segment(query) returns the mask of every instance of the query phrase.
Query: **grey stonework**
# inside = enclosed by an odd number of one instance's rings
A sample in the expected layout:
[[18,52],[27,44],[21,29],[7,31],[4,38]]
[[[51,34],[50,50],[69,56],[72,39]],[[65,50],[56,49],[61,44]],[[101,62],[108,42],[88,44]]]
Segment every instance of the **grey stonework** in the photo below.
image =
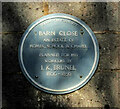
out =
[[[120,101],[119,97],[120,87],[119,89],[120,83],[119,84],[120,75],[120,30],[119,21],[120,3],[104,3],[106,2],[100,3],[87,3],[85,2],[81,3],[73,2],[75,3],[70,2],[66,3],[56,3],[50,2],[45,5],[42,3],[2,3],[2,44],[2,66],[3,70],[2,73],[3,87],[2,91],[3,97],[3,109],[15,109],[19,108],[24,109],[24,108],[31,109],[38,109],[42,108],[42,109],[50,107],[65,107],[69,109],[71,107],[95,107],[108,108],[110,107],[115,108],[120,108]],[[18,59],[18,47],[20,39],[22,35],[28,26],[34,21],[45,15],[47,13],[63,13],[70,14],[77,17],[87,23],[94,32],[97,38],[99,44],[100,52],[100,58],[98,67],[94,75],[90,81],[82,88],[78,90],[68,94],[62,95],[54,95],[45,93],[37,89],[30,84],[23,75],[19,66]]]

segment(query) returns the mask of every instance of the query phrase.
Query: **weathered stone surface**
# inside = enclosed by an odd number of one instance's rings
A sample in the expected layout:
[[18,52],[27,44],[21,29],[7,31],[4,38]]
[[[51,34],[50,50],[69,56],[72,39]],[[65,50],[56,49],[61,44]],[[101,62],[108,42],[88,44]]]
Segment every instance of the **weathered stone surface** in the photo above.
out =
[[120,70],[120,47],[118,47],[118,67]]
[[37,106],[35,104],[37,101],[35,94],[34,87],[26,80],[24,76],[20,74],[10,75],[3,74],[3,90],[2,88],[3,96],[3,107],[5,108],[9,108],[13,109],[26,107],[31,109]]
[[79,18],[86,22],[92,29],[92,30],[96,31],[107,30],[117,30],[118,28],[118,3],[109,3],[109,2],[107,3],[103,2],[99,3],[95,2],[97,3],[89,3],[91,2],[87,3],[83,2],[78,3],[74,2],[75,3],[49,3],[49,12],[52,13],[63,13],[70,14]]
[[[72,93],[65,95],[55,95],[47,94],[43,92],[39,91],[35,88],[25,79],[23,74],[21,74],[21,71],[19,67],[18,58],[17,53],[18,55],[18,47],[20,39],[22,35],[23,34],[18,34],[14,33],[16,34],[4,34],[3,37],[3,102],[4,100],[3,105],[13,106],[16,107],[18,102],[21,100],[25,102],[21,102],[21,106],[25,107],[30,106],[30,108],[33,104],[34,108],[50,106],[65,107],[104,107],[104,105],[108,105],[114,107],[118,105],[117,102],[118,85],[118,81],[117,77],[118,73],[115,69],[119,68],[117,64],[118,60],[119,59],[117,59],[119,55],[115,55],[119,53],[117,49],[119,46],[119,39],[120,39],[118,35],[110,34],[96,34],[97,39],[100,46],[100,60],[98,69],[93,77],[88,84],[81,89]],[[16,102],[16,99],[20,99],[18,100]],[[32,105],[27,105],[30,103]],[[112,38],[113,39],[115,40],[113,42]],[[16,94],[20,93],[20,95]],[[12,104],[11,102],[10,100],[12,100]],[[20,85],[20,86],[17,85],[21,84]]]
[[57,107],[105,107],[103,106],[108,105],[111,107],[117,107],[118,105],[118,101],[117,103],[118,97],[118,71],[100,71],[102,72],[95,73],[94,77],[90,80],[88,84],[87,84],[82,88],[72,93],[64,95],[54,95],[45,93],[38,90],[29,83],[22,74],[3,74],[3,107],[12,107],[10,108],[15,109],[20,106],[21,106],[22,109],[24,107],[38,109],[39,107],[43,107],[44,108],[52,106]]
[[4,35],[3,33],[2,38],[2,64],[3,70],[2,68],[3,72],[4,73],[13,73],[20,72],[20,69],[18,61],[18,48],[20,39],[22,35],[23,34],[19,34],[15,33],[16,34],[8,34]]
[[[60,3],[51,2],[49,3],[48,4],[48,9],[47,9],[49,14],[54,13],[63,13],[70,14],[79,18],[86,22],[91,28],[91,29],[95,31],[108,30],[114,30],[114,31],[118,30],[118,3],[107,3],[103,2],[99,3],[93,3],[87,2],[89,3],[81,2],[83,3],[73,2],[75,3],[70,2],[64,3],[66,2]],[[3,31],[24,31],[31,23],[44,15],[43,4],[44,3],[3,3]]]
[[99,68],[100,70],[105,69],[103,70],[110,69],[118,69],[120,68],[118,63],[119,63],[118,57],[119,59],[119,55],[118,52],[119,54],[119,49],[118,49],[120,46],[120,36],[118,35],[112,34],[108,34],[108,33],[106,34],[95,34],[97,38],[99,45],[100,58],[99,61]]
[[42,15],[43,17],[43,4],[41,3],[26,3],[28,2],[24,3],[26,2],[21,3],[23,2],[19,3],[14,3],[10,2],[12,3],[2,3],[2,17],[3,32],[16,31],[21,32],[21,31],[25,31],[28,26],[34,21],[41,17]]
[[119,20],[120,16],[120,2],[119,0],[118,7],[118,29],[120,32],[120,18]]
[[[120,89],[119,85],[120,81],[120,34],[116,34],[117,31],[120,31],[119,19],[118,19],[120,8],[118,3],[85,3],[86,2],[80,3],[52,3],[52,2],[45,5],[42,3],[2,3],[3,8],[2,15],[3,25],[2,46],[3,58],[2,56],[3,68],[3,108],[7,109],[9,108],[14,109],[21,108],[34,109],[54,107],[54,108],[59,107],[68,107],[66,108],[75,107],[103,107],[107,108],[112,107],[120,107],[120,98],[119,100],[120,95],[119,91]],[[80,18],[87,23],[96,34],[97,39],[100,47],[100,59],[99,63],[98,68],[95,73],[91,80],[82,88],[76,91],[69,94],[61,95],[54,95],[45,93],[37,89],[30,84],[21,72],[18,61],[18,47],[20,39],[23,33],[30,24],[34,21],[47,13],[64,13],[73,15]]]

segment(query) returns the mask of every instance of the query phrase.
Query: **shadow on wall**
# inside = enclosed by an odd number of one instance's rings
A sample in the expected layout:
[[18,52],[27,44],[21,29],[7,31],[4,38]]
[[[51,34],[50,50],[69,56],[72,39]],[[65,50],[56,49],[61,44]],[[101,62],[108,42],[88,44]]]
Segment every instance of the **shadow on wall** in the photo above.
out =
[[[24,76],[19,74],[17,76],[17,72],[21,72],[18,61],[18,47],[20,39],[22,35],[21,33],[14,33],[10,34],[6,33],[7,34],[3,34],[3,42],[2,46],[3,52],[2,62],[3,68],[3,106],[6,106],[4,107],[9,108],[16,109],[17,107],[22,108],[29,108],[38,109],[38,107],[42,107],[41,106],[45,108],[50,107],[60,107],[58,106],[68,107],[67,103],[64,105],[61,105],[64,103],[60,102],[58,103],[60,104],[56,104],[56,101],[54,101],[49,98],[50,94],[46,94],[44,95],[48,95],[43,101],[42,96],[43,98],[42,94],[44,94],[43,92],[39,91],[40,101],[37,100],[37,96],[35,96],[34,88],[36,90],[27,80],[26,80]],[[2,3],[3,6],[2,11],[2,18],[8,28],[13,28],[13,31],[23,31],[23,26],[24,28],[26,24],[25,20],[21,19],[18,12],[15,10],[16,6],[15,3]],[[113,108],[115,104],[114,100],[114,98],[112,95],[112,91],[111,87],[106,87],[110,85],[112,81],[109,81],[111,76],[114,76],[112,72],[110,75],[106,75],[107,77],[107,79],[103,78],[98,78],[103,76],[102,72],[101,74],[100,72],[97,76],[98,80],[94,81],[94,85],[92,86],[97,86],[98,88],[99,93],[101,94],[101,91],[104,92],[105,96],[106,99],[107,97],[107,101],[102,101],[108,103],[104,106],[107,107],[112,106],[109,104],[112,104]],[[95,16],[97,16],[98,24],[96,25],[100,25],[100,21],[101,21],[104,19],[105,23],[101,26],[105,26],[109,24],[108,20],[107,15],[103,13],[107,13],[107,8],[106,10],[107,3],[93,3],[96,5],[95,8],[96,13]],[[107,40],[110,45],[112,44],[113,46],[113,40],[109,37],[108,36]],[[59,95],[54,95],[57,97],[54,99],[59,100]],[[108,62],[106,62],[104,66],[109,66]],[[6,31],[3,24],[3,31],[6,32]],[[98,97],[102,99],[102,95],[98,95]],[[100,52],[102,52],[102,48],[101,47]],[[106,54],[106,52],[103,53]],[[100,56],[101,57],[102,53]]]
[[[19,42],[21,38],[23,33],[19,33],[21,30],[22,32],[24,28],[25,30],[26,25],[30,25],[25,22],[26,20],[21,18],[19,15],[19,14],[16,9],[16,3],[2,3],[2,19],[4,23],[3,22],[2,28],[4,33],[2,39],[3,43],[2,44],[2,50],[3,50],[2,54],[3,72],[2,78],[3,84],[2,82],[3,88],[2,90],[3,94],[3,109],[7,109],[10,108],[14,109],[18,108],[25,109],[35,109],[52,107],[56,108],[56,103],[48,97],[52,95],[48,94],[47,95],[49,96],[45,96],[45,99],[43,99],[44,97],[43,96],[44,92],[39,91],[39,93],[37,96],[36,93],[37,89],[30,84],[23,75],[20,74],[21,70],[19,66],[18,59],[18,50]],[[9,27],[11,31],[13,32],[9,31]],[[41,100],[38,100],[38,96],[39,98]],[[57,106],[59,107],[59,103]],[[60,104],[62,104],[61,102]],[[64,106],[63,104],[62,106]],[[67,107],[66,105],[65,107]]]
[[[20,39],[22,35],[23,34],[16,33],[16,31],[23,31],[23,28],[25,23],[22,19],[21,20],[19,15],[18,17],[19,12],[18,14],[16,10],[14,9],[17,8],[14,4],[15,3],[2,3],[2,21],[3,19],[2,31],[6,33],[7,34],[3,34],[2,41],[3,44],[2,45],[3,52],[2,53],[3,57],[1,58],[3,58],[2,62],[3,70],[4,73],[13,73],[20,72],[20,70],[18,62],[18,47]],[[13,28],[13,32],[9,32],[9,28]]]
[[[115,77],[115,72],[114,74],[110,65],[110,61],[109,61],[105,59],[108,55],[109,58],[109,56],[113,56],[116,51],[116,46],[114,41],[115,41],[117,40],[113,40],[113,36],[111,35],[108,37],[109,34],[103,34],[104,38],[101,39],[104,41],[99,41],[102,43],[99,43],[100,51],[100,59],[101,61],[101,57],[104,56],[104,63],[100,63],[98,64],[103,64],[99,66],[100,72],[97,74],[95,76],[96,79],[94,79],[94,85],[93,85],[96,90],[97,87],[98,95],[98,96],[101,100],[104,105],[105,103],[104,108],[107,109],[111,107],[115,107],[116,105],[115,95],[113,93],[113,87],[111,85],[113,81],[114,80],[110,79]],[[100,25],[100,26],[100,27],[104,27],[106,28],[106,31],[109,31],[109,19],[107,13],[108,12],[107,7],[107,3],[95,3],[95,9],[94,11],[96,12],[95,16],[97,16],[97,19],[96,19],[98,23],[97,25]],[[101,26],[101,21],[102,22],[102,21],[105,23],[102,23],[103,25]],[[112,10],[112,6],[111,9],[108,10]],[[105,48],[106,50],[103,49]],[[110,49],[113,48],[112,50]],[[106,69],[107,68],[109,69]]]

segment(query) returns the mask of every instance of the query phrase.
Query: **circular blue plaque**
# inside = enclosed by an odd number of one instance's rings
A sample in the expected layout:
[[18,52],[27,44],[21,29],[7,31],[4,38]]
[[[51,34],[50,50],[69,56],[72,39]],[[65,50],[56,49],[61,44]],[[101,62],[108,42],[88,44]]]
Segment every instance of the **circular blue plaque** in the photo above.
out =
[[49,93],[58,94],[63,94],[71,92],[76,90],[80,88],[86,84],[90,79],[93,75],[96,69],[98,63],[99,57],[99,49],[97,41],[95,36],[91,29],[82,21],[79,19],[73,16],[65,14],[61,14],[59,13],[57,14],[51,14],[43,17],[32,23],[27,29],[23,35],[19,47],[19,61],[22,71],[26,77],[33,85],[39,89]]

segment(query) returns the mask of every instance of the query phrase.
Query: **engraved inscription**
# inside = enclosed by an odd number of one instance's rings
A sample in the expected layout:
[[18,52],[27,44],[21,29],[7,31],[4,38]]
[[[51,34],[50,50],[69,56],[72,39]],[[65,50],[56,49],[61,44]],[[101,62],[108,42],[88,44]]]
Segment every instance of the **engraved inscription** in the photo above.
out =
[[55,31],[39,31],[39,36],[50,36],[54,35],[55,37]]
[[63,31],[59,31],[59,35],[62,36],[78,36],[78,32],[76,31],[66,31],[68,32]]
[[41,65],[40,68],[40,70],[44,71],[42,70],[51,71],[76,71],[76,69],[74,65],[52,65],[54,66],[50,65],[48,65],[44,66],[46,65]]
[[[58,34],[60,36],[73,36],[71,37],[75,36],[78,36],[78,32],[76,31],[59,31]],[[39,36],[51,36],[51,37],[56,35],[56,32],[54,31],[39,31]],[[35,32],[35,34],[36,34],[36,33]]]
[[53,72],[47,72],[46,75],[49,76],[57,76],[70,77],[72,75],[71,72],[66,73],[66,72],[59,73]]
[[85,44],[79,45],[75,44],[77,45],[72,45],[64,44],[66,45],[60,44],[55,45],[57,44],[45,44],[47,45],[43,44],[30,44],[30,48],[35,48],[33,49],[37,48],[41,49],[44,48],[42,49],[48,48],[52,48],[61,49],[65,48],[70,49],[78,48],[79,49],[87,49],[87,46]]
[[[53,30],[47,30],[41,31],[43,30],[34,31],[35,40],[36,39],[40,39],[40,42],[32,43],[29,44],[29,48],[33,50],[40,50],[39,54],[38,52],[38,56],[42,61],[42,63],[40,65],[40,71],[42,71],[46,72],[46,76],[61,76],[68,77],[72,76],[73,73],[77,71],[77,65],[75,64],[75,60],[78,60],[79,56],[79,55],[78,51],[81,50],[87,51],[88,47],[83,42],[83,36],[81,39],[81,43],[76,43],[79,37],[84,35],[84,31],[82,27],[81,29],[77,30],[69,30],[71,29],[66,30],[62,30],[62,29],[57,31]],[[66,23],[69,23],[76,27],[78,26],[78,24],[69,20],[59,19],[52,19],[51,21],[58,21]],[[46,21],[40,24],[41,27],[45,27],[45,25],[51,23],[50,21]],[[74,50],[77,52],[72,52],[72,50]],[[43,51],[45,52],[42,52]]]

